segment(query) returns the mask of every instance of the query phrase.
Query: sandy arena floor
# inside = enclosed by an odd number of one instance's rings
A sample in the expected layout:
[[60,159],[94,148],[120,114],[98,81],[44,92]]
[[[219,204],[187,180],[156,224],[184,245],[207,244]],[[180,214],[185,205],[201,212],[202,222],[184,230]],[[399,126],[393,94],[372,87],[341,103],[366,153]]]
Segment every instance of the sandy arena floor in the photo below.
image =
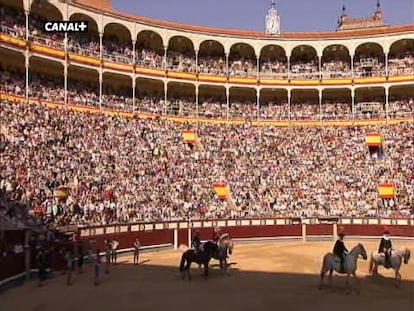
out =
[[[119,264],[112,267],[111,274],[104,275],[101,286],[94,287],[91,267],[83,274],[75,274],[74,285],[68,288],[65,283],[65,276],[60,276],[47,282],[44,287],[37,287],[37,282],[28,282],[21,286],[5,292],[0,296],[0,311],[38,311],[101,310],[228,310],[281,310],[285,311],[299,310],[338,311],[342,310],[409,311],[414,310],[414,258],[401,268],[403,283],[399,289],[394,287],[392,270],[379,269],[381,276],[373,278],[367,275],[368,269],[368,261],[359,260],[358,274],[361,278],[361,294],[345,295],[345,278],[337,275],[334,276],[333,289],[318,290],[317,285],[321,262],[324,253],[331,250],[333,242],[270,242],[266,243],[256,243],[236,244],[232,259],[231,277],[223,276],[220,271],[213,268],[208,279],[203,279],[195,265],[192,271],[193,281],[182,281],[177,274],[181,251],[170,250],[141,254],[139,266],[131,264],[132,256],[123,256],[118,259]],[[408,246],[413,252],[414,242],[393,240],[396,247]],[[377,247],[377,242],[364,241],[363,243],[369,253]],[[346,240],[349,249],[356,245],[356,241]]]

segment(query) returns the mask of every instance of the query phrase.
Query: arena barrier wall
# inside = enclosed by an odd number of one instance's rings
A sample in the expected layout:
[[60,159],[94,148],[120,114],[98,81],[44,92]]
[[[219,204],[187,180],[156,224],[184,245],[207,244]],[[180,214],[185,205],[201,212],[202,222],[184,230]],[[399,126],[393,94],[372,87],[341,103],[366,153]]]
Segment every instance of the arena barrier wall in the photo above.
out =
[[[191,238],[195,230],[200,231],[202,240],[208,240],[212,238],[214,227],[220,227],[223,233],[228,232],[234,240],[242,242],[249,241],[288,240],[312,241],[335,240],[339,228],[344,231],[348,238],[355,239],[378,239],[382,234],[385,227],[390,231],[393,238],[414,241],[414,218],[385,219],[371,218],[330,218],[285,218],[220,220],[178,221],[172,222],[140,223],[113,225],[78,228],[76,233],[78,238],[85,241],[92,241],[93,249],[100,249],[102,255],[105,248],[105,240],[111,239],[119,242],[117,253],[132,251],[135,239],[139,238],[143,250],[150,250],[167,247],[177,249],[182,245],[187,246],[191,244]],[[11,257],[7,260],[2,260],[2,271],[6,273],[0,274],[0,289],[9,285],[28,278],[28,272],[36,272],[36,253],[32,250],[30,254],[29,270],[24,271],[24,257],[20,254],[18,258]],[[62,249],[68,245],[55,243],[53,247],[54,251],[51,255],[51,272],[64,269],[64,253]]]
[[296,218],[279,218],[275,219],[256,219],[222,220],[168,222],[156,223],[142,223],[119,225],[98,226],[78,229],[78,238],[95,241],[95,247],[104,250],[105,240],[112,239],[119,242],[118,248],[120,252],[131,249],[137,237],[145,248],[157,247],[170,245],[176,249],[182,245],[187,246],[191,244],[191,238],[195,230],[199,231],[203,240],[211,239],[214,227],[220,227],[223,232],[228,232],[233,239],[241,241],[254,240],[258,241],[273,240],[296,240],[309,241],[332,240],[336,239],[338,228],[345,231],[346,235],[351,238],[372,239],[378,239],[382,234],[385,226],[390,230],[393,237],[401,239],[414,240],[414,219],[410,218],[402,219],[352,218],[334,219],[310,218],[304,219]]

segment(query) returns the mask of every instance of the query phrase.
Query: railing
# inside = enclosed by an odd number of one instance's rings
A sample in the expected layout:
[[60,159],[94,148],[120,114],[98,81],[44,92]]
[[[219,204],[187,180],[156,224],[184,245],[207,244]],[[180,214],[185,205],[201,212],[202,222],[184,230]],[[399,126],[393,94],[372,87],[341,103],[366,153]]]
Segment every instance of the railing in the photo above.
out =
[[[167,114],[163,114],[164,108],[160,109],[153,107],[148,111],[144,111],[138,107],[137,112],[132,112],[132,106],[127,110],[118,110],[113,107],[105,107],[108,103],[104,104],[102,112],[98,106],[87,106],[75,103],[70,99],[67,105],[61,102],[54,102],[50,100],[44,100],[37,98],[29,98],[29,104],[38,104],[42,103],[48,107],[55,108],[64,108],[79,112],[98,113],[103,113],[107,115],[121,115],[127,117],[131,117],[135,116],[144,119],[160,118],[166,120],[177,122],[190,122],[194,123],[198,122],[216,124],[244,124],[247,122],[253,126],[278,126],[282,127],[293,126],[352,126],[381,125],[387,124],[394,125],[404,122],[414,122],[413,113],[407,113],[407,117],[398,116],[393,119],[364,119],[346,120],[342,119],[328,120],[304,120],[294,119],[290,120],[262,119],[258,120],[254,119],[231,119],[202,116],[197,117],[189,116],[178,116]],[[25,97],[19,95],[7,93],[0,93],[0,99],[23,104],[27,102]],[[127,104],[120,104],[119,108],[125,108]]]

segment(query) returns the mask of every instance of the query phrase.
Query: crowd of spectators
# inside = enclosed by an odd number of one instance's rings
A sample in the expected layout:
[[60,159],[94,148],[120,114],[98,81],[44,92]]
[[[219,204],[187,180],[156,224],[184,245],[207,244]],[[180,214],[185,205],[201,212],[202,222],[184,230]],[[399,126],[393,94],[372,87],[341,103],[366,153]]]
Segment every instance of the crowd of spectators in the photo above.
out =
[[[336,58],[323,59],[320,68],[317,58],[311,60],[299,59],[291,61],[290,71],[288,76],[287,60],[260,58],[260,67],[257,68],[257,58],[235,54],[230,56],[227,68],[225,55],[217,56],[207,56],[205,50],[203,56],[199,57],[197,62],[193,51],[184,53],[168,49],[166,59],[161,47],[157,50],[148,46],[145,42],[137,42],[135,58],[131,40],[125,39],[121,40],[115,35],[104,33],[102,40],[102,59],[123,63],[133,63],[133,59],[138,66],[184,72],[233,77],[247,77],[254,78],[258,76],[262,77],[302,79],[341,78],[352,76],[349,60]],[[69,52],[96,57],[100,57],[101,52],[98,33],[81,34],[68,34],[67,48]],[[29,37],[33,42],[51,47],[64,49],[64,36],[60,34],[48,34],[43,32],[44,18],[32,13],[30,17],[30,26]],[[386,72],[384,59],[374,55],[367,57],[360,55],[354,62],[354,77],[385,76]],[[0,15],[2,17],[1,30],[17,37],[25,38],[25,17],[23,13],[1,6]],[[388,64],[388,75],[410,74],[414,73],[414,56],[412,52],[407,52],[389,56]]]
[[[398,196],[393,206],[400,214],[411,215],[414,196],[414,157],[412,144],[413,123],[384,127],[299,128],[253,127],[249,125],[199,125],[198,130],[203,148],[199,149],[184,142],[181,135],[182,130],[190,128],[188,124],[177,124],[170,121],[115,117],[47,108],[41,105],[27,105],[1,101],[1,117],[3,144],[0,166],[1,177],[0,188],[4,194],[56,225],[91,225],[124,222],[210,218],[270,217],[279,216],[360,216],[389,215],[394,210],[377,202],[377,183],[392,182],[396,185]],[[385,156],[381,158],[370,155],[363,139],[367,131],[379,130],[385,137]],[[215,195],[212,184],[223,179],[229,183],[236,208],[231,210]],[[65,201],[53,197],[53,190],[60,186],[70,187],[70,195]],[[2,206],[2,214],[15,216],[16,212]]]

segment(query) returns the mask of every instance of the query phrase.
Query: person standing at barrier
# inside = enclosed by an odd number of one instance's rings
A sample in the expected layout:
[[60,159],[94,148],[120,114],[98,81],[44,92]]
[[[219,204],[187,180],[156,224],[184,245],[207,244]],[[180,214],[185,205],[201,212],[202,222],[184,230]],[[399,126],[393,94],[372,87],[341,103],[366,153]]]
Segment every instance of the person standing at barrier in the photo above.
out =
[[39,281],[38,285],[39,287],[43,286],[46,279],[47,273],[46,269],[47,265],[47,261],[45,249],[41,248],[38,253],[36,259],[37,259],[38,269],[38,277]]
[[139,264],[139,252],[141,245],[140,240],[139,242],[139,238],[136,238],[135,242],[134,243],[134,257],[133,262],[137,264]]
[[94,284],[95,286],[99,285],[100,281],[101,266],[100,249],[97,249],[93,259],[94,263]]
[[83,241],[80,240],[76,243],[78,243],[78,274],[83,273],[84,256],[85,254],[84,249],[84,245]]
[[111,260],[112,264],[116,264],[117,262],[117,252],[116,250],[119,244],[119,242],[114,240],[112,240],[111,243]]
[[75,265],[75,259],[73,254],[71,250],[69,249],[67,249],[65,255],[66,266],[67,274],[67,285],[70,286],[72,285],[72,275]]
[[112,244],[110,240],[106,240],[105,251],[105,274],[106,272],[108,275],[109,271],[110,273],[109,268],[111,260],[112,246]]

